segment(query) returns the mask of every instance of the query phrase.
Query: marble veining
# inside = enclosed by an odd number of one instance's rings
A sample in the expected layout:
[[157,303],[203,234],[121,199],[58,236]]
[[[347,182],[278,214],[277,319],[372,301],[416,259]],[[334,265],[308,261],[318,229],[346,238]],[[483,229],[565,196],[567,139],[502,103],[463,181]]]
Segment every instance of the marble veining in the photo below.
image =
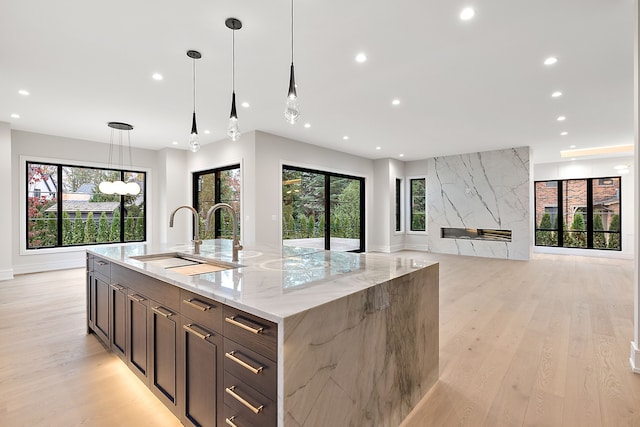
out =
[[[429,250],[433,252],[493,257],[511,259],[528,259],[530,250],[530,216],[529,212],[530,188],[530,154],[528,146],[510,149],[433,158],[428,160],[427,194],[428,210]],[[441,238],[440,231],[442,227],[505,229],[512,230],[512,242],[476,241]]]

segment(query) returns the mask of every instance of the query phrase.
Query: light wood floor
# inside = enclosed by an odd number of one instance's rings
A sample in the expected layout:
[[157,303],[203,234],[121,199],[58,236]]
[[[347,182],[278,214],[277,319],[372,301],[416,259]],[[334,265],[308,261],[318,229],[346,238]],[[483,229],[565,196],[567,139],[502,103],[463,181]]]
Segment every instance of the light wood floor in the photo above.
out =
[[[631,261],[579,257],[538,255],[530,262],[509,261],[405,252],[403,256],[440,260],[440,379],[401,427],[446,426],[640,426],[640,375],[631,374],[628,360],[633,328],[633,267]],[[106,351],[94,336],[86,334],[84,270],[69,270],[20,276],[10,281],[0,282],[0,427],[25,426],[179,426],[179,422],[142,384],[116,356]]]

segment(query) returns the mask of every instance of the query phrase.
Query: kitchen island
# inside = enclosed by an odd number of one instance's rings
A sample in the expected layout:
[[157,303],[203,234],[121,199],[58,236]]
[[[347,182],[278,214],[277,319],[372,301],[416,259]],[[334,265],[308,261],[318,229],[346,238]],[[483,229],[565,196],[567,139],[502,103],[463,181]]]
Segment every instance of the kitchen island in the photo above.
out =
[[[237,263],[231,262],[231,244],[225,240],[206,241],[198,257],[186,248],[168,248],[133,245],[96,248],[88,251],[88,328],[121,357],[185,425],[268,425],[397,426],[438,379],[438,263],[370,254],[358,254],[289,247],[277,248],[258,245],[244,248]],[[219,271],[192,274],[203,264],[172,267],[178,259],[204,262],[205,272],[212,262]]]

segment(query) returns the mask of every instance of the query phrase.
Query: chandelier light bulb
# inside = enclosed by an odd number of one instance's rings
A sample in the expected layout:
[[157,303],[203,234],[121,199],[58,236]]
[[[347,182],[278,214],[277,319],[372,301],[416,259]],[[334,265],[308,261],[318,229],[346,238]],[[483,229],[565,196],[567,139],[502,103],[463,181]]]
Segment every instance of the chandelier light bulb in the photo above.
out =
[[126,194],[131,195],[137,195],[140,193],[141,189],[138,183],[134,182],[129,182],[125,184],[126,186]]
[[197,133],[192,133],[190,134],[189,143],[189,149],[194,153],[195,153],[199,151],[201,147],[199,142],[199,138]]
[[230,117],[229,122],[227,130],[227,134],[232,141],[235,141],[240,138],[241,135],[238,124],[238,119],[235,117]]
[[291,124],[295,124],[300,116],[300,110],[296,96],[289,96],[287,99],[285,111],[284,113],[286,121]]
[[101,193],[110,195],[114,194],[115,190],[113,186],[113,183],[109,181],[102,181],[99,185],[99,189]]

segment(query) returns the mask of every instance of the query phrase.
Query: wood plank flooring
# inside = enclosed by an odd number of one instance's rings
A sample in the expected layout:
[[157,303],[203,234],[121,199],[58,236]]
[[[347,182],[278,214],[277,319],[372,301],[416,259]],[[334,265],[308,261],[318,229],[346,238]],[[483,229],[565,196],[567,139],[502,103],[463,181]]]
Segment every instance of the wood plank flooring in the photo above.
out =
[[[633,265],[631,261],[568,256],[537,255],[529,262],[450,256],[408,251],[392,255],[436,260],[440,262],[440,379],[403,423],[401,427],[447,426],[640,426],[640,375],[631,374],[628,360],[633,328]],[[86,334],[85,293],[85,275],[82,269],[19,276],[10,281],[0,282],[0,426],[180,426],[179,422],[124,365],[116,356],[106,351],[94,336]]]

